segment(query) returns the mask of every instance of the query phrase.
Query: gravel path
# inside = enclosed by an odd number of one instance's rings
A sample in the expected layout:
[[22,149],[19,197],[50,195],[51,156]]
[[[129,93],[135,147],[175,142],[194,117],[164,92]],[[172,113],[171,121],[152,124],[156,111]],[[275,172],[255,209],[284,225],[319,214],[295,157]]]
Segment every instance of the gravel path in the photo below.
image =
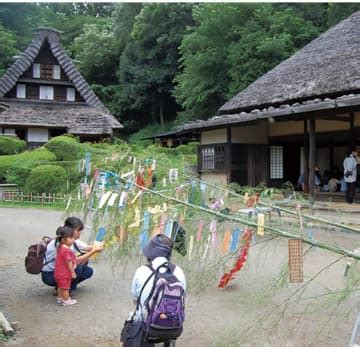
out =
[[[0,309],[7,317],[9,321],[19,321],[22,328],[16,338],[0,345],[7,346],[119,346],[119,333],[124,320],[133,307],[129,293],[130,283],[136,264],[127,267],[124,272],[119,269],[112,270],[109,265],[101,258],[91,265],[95,268],[94,277],[79,287],[74,297],[79,301],[78,305],[64,308],[56,305],[51,288],[43,285],[39,276],[30,275],[25,272],[23,263],[28,245],[38,240],[44,235],[52,235],[64,218],[61,212],[30,209],[16,209],[0,208]],[[206,289],[200,296],[190,293],[187,299],[185,331],[176,346],[229,346],[235,333],[253,318],[262,313],[269,303],[278,303],[286,297],[287,289],[270,297],[261,294],[262,286],[276,274],[286,261],[287,243],[283,240],[276,240],[271,246],[264,248],[259,246],[253,248],[247,266],[230,287],[225,291],[212,287]],[[280,347],[317,346],[336,347],[348,345],[356,312],[356,298],[346,301],[334,311],[328,312],[327,307],[320,310],[305,310],[310,302],[300,303],[276,321],[273,329],[269,332],[260,327],[253,340],[258,342],[247,343],[235,342],[233,346],[253,346]],[[344,282],[343,273],[345,259],[322,275],[308,293],[309,296],[315,295],[323,288],[342,288]],[[311,276],[337,257],[330,253],[319,250],[312,250],[310,258],[304,262],[306,276]],[[339,235],[335,234],[328,236],[329,240],[343,240],[350,250],[356,240],[349,234]],[[82,239],[88,239],[86,233]]]

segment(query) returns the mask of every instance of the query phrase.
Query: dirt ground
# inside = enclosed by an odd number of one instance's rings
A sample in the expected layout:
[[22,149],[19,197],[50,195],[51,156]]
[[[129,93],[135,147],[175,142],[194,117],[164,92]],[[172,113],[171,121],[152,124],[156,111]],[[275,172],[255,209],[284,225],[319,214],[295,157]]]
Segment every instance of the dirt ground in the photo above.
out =
[[[300,291],[303,284],[289,284],[287,278],[280,289],[267,292],[270,283],[287,263],[287,241],[278,239],[252,248],[246,267],[228,289],[222,290],[211,284],[199,293],[193,293],[190,286],[187,300],[185,330],[182,336],[177,342],[177,346],[252,346],[281,347],[322,346],[331,347],[348,346],[357,311],[358,298],[356,292],[341,301],[333,298],[327,301],[324,293],[340,291],[345,285],[344,271],[346,259],[341,260],[325,271],[320,270],[340,256],[318,249],[309,251],[304,263],[305,279],[309,284],[300,299],[286,300],[296,290]],[[56,304],[50,288],[41,283],[40,276],[28,275],[24,269],[24,258],[28,245],[38,240],[44,235],[52,235],[64,218],[61,212],[30,209],[13,209],[1,208],[0,216],[0,309],[10,321],[19,321],[22,328],[15,338],[0,344],[6,346],[119,346],[119,334],[124,320],[133,307],[129,293],[132,274],[138,264],[128,265],[125,270],[120,267],[113,270],[108,262],[100,257],[93,265],[95,271],[94,277],[78,287],[75,297],[79,303],[72,307],[61,307]],[[333,242],[350,249],[360,246],[360,236],[347,233],[335,233],[325,234],[319,230],[315,237],[324,241]],[[321,271],[314,281],[310,279]],[[87,239],[86,232],[82,239]]]

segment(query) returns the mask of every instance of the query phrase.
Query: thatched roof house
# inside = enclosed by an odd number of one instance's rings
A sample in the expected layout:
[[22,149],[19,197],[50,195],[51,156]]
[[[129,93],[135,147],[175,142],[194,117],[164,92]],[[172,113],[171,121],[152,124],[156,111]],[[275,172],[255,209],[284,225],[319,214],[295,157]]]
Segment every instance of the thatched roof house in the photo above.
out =
[[15,61],[0,80],[0,102],[3,106],[0,115],[0,133],[7,134],[15,134],[34,145],[45,142],[51,137],[66,132],[91,140],[97,140],[110,135],[123,126],[110,113],[91,89],[74,64],[64,51],[60,43],[59,31],[51,28],[39,28],[35,33],[32,41],[25,51]]
[[[219,115],[206,120],[191,122],[179,127],[178,131],[194,130],[201,133],[202,145],[211,146],[220,143],[226,144],[230,149],[224,149],[226,159],[223,166],[227,181],[238,179],[239,175],[247,175],[247,179],[239,180],[244,184],[256,184],[265,179],[270,184],[277,180],[290,180],[294,183],[296,177],[302,172],[307,173],[307,159],[312,172],[315,161],[324,161],[322,170],[331,169],[332,165],[340,166],[346,147],[357,142],[357,127],[360,127],[360,104],[360,12],[356,12],[308,44],[292,56],[261,77],[227,102],[219,110]],[[255,147],[250,145],[267,145],[261,149],[268,151],[266,163],[259,171],[265,171],[265,174],[253,179],[256,163],[249,159]],[[248,148],[245,152],[247,157],[245,161],[238,157],[238,147],[242,144],[247,144]],[[212,170],[202,168],[203,154],[199,151],[199,171],[208,173]],[[318,147],[331,148],[329,153],[330,159],[325,160],[319,153],[329,151]],[[279,174],[271,174],[275,159],[277,159]],[[243,174],[238,173],[234,162],[241,163]],[[310,148],[308,153],[308,143],[304,142],[306,135],[310,137]],[[272,157],[272,148],[277,146],[278,153]],[[291,146],[292,155],[285,153]],[[251,171],[244,170],[244,166],[252,167]]]

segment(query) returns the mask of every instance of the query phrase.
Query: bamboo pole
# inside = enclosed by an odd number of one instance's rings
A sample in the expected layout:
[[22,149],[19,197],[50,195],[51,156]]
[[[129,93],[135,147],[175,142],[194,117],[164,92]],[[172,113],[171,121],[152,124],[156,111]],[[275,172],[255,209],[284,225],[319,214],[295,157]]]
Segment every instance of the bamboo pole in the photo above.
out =
[[[322,218],[309,215],[305,214],[302,214],[302,218],[310,220],[315,221],[322,223],[340,228],[346,230],[357,233],[360,233],[360,229],[339,223],[334,222]],[[214,185],[200,179],[189,176],[183,173],[180,173],[185,177],[186,177],[190,179],[194,179],[200,182],[204,183],[209,186],[212,187],[222,190],[242,199],[243,199],[243,196],[233,191],[223,187]],[[298,216],[298,212],[290,210],[285,208],[260,201],[259,200],[258,204],[273,208],[286,213],[296,216]]]
[[[360,255],[354,253],[354,252],[338,247],[334,245],[325,244],[321,242],[296,234],[289,233],[273,227],[265,226],[265,229],[273,235],[288,238],[297,238],[301,239],[304,243],[330,251],[341,255],[360,260]],[[136,182],[132,182],[135,186],[151,194],[157,195],[167,200],[170,200],[183,205],[215,216],[220,217],[227,220],[240,223],[254,228],[258,227],[256,223],[240,218],[231,216],[218,212],[180,200],[138,185]],[[126,182],[127,180],[119,177],[121,180]]]

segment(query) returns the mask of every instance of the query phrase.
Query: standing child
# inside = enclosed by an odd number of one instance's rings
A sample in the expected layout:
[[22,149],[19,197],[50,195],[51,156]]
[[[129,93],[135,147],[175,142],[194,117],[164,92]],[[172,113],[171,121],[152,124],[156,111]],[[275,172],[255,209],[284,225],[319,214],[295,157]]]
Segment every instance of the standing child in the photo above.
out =
[[77,301],[70,298],[69,292],[71,284],[72,279],[76,278],[75,268],[76,266],[76,256],[70,248],[74,242],[74,231],[72,228],[64,226],[66,227],[59,227],[56,232],[57,237],[57,241],[59,244],[57,251],[55,267],[54,277],[57,284],[57,302],[65,306],[76,305]]

